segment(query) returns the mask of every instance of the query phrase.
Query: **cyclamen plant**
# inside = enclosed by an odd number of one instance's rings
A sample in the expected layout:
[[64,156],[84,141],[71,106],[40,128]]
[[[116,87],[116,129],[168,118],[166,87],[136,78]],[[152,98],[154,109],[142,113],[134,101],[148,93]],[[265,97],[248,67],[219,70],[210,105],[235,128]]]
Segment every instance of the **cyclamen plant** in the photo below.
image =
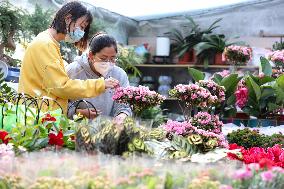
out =
[[248,47],[242,46],[233,45],[226,47],[223,53],[223,56],[226,62],[227,60],[230,64],[235,65],[243,65],[247,63],[252,57],[252,49]]
[[135,116],[140,116],[143,110],[156,106],[161,104],[165,98],[165,97],[159,94],[154,91],[149,90],[149,88],[144,86],[132,87],[134,86],[129,86],[124,88],[122,87],[117,88],[113,97],[113,100],[117,101],[118,103],[129,104]]

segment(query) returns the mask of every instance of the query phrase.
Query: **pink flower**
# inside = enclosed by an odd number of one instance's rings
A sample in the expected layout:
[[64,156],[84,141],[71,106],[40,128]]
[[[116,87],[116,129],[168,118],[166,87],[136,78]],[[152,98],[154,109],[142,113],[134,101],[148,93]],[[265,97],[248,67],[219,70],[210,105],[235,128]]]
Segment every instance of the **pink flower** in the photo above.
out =
[[251,171],[247,169],[239,169],[241,170],[237,170],[234,175],[234,178],[237,179],[242,180],[251,178],[253,175]]
[[240,107],[241,108],[243,108],[245,106],[248,99],[248,89],[245,87],[241,87],[243,88],[239,88],[235,93],[236,99],[236,105]]
[[273,172],[269,170],[269,171],[262,172],[261,175],[262,180],[268,182],[272,181],[275,175],[272,173]]
[[233,189],[233,187],[228,185],[222,185],[218,188],[221,189]]
[[259,78],[262,78],[266,75],[262,72],[259,73]]
[[247,168],[250,170],[257,171],[260,169],[260,165],[257,163],[250,163],[252,164],[248,164]]

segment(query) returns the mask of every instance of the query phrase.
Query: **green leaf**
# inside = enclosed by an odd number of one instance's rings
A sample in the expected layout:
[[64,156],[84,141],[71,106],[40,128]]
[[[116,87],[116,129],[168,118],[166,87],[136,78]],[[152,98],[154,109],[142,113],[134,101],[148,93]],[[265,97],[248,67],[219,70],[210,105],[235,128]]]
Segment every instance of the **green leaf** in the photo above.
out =
[[280,76],[276,79],[276,82],[281,89],[284,90],[284,74]]
[[231,74],[228,76],[223,78],[220,84],[220,85],[225,87],[226,91],[226,96],[231,96],[234,92],[240,79],[239,77],[238,79],[238,74]]
[[254,92],[256,96],[256,99],[259,100],[261,96],[261,92],[260,88],[250,76],[249,79],[249,80],[253,88]]
[[268,60],[265,58],[264,57],[260,57],[261,67],[261,71],[267,76],[271,76],[272,74],[272,67]]
[[274,103],[268,103],[268,108],[269,112],[280,108],[282,107]]
[[266,88],[262,88],[261,97],[261,99],[265,100],[270,97],[275,95],[275,92],[273,88],[271,87],[264,87]]
[[281,88],[279,86],[276,82],[273,87],[275,91],[276,98],[276,102],[278,103],[282,103],[283,105],[284,99],[284,90]]
[[234,105],[236,101],[236,98],[234,94],[230,96],[227,100],[227,105]]
[[259,79],[259,84],[260,86],[266,84],[268,84],[275,81],[275,79],[273,77],[269,76],[264,76],[264,77]]
[[167,173],[166,176],[164,189],[173,189],[173,183],[174,185],[173,176],[169,173]]
[[222,76],[218,74],[214,74],[214,76],[212,80],[219,85],[220,85],[221,82],[223,78]]
[[193,68],[189,68],[188,70],[190,75],[194,80],[194,81],[198,82],[199,80],[203,80],[205,78],[205,74],[202,72],[198,70]]
[[198,44],[194,46],[195,52],[196,50],[196,55],[199,55],[206,50],[213,48],[214,48],[214,46],[207,42],[202,42],[198,43]]

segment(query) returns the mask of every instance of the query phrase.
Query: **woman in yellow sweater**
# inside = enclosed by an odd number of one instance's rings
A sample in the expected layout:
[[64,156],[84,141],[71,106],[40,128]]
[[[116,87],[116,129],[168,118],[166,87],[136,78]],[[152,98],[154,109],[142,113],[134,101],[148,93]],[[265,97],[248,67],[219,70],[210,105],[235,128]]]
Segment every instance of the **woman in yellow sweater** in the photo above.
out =
[[[71,80],[68,76],[65,70],[63,60],[60,53],[60,47],[59,42],[64,40],[70,43],[74,43],[76,47],[82,50],[86,48],[90,25],[92,21],[92,15],[83,5],[78,2],[71,2],[66,4],[57,12],[49,29],[40,33],[29,45],[25,53],[21,69],[19,83],[19,87],[18,91],[35,97],[38,96],[47,96],[57,101],[66,113],[67,109],[68,99],[87,98],[94,97],[104,92],[106,88],[113,88],[119,84],[117,80],[112,78],[104,79],[105,78],[82,80]],[[54,102],[50,104],[51,109],[55,109],[59,107]]]

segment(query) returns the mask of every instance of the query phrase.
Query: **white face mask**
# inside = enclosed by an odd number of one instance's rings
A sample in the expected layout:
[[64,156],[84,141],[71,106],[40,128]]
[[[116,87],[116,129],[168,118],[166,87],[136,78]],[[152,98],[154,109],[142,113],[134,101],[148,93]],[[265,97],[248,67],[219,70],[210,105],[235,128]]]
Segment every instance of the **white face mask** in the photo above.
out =
[[94,62],[93,64],[96,71],[101,74],[101,75],[105,77],[113,67],[114,65],[114,63],[108,62]]

